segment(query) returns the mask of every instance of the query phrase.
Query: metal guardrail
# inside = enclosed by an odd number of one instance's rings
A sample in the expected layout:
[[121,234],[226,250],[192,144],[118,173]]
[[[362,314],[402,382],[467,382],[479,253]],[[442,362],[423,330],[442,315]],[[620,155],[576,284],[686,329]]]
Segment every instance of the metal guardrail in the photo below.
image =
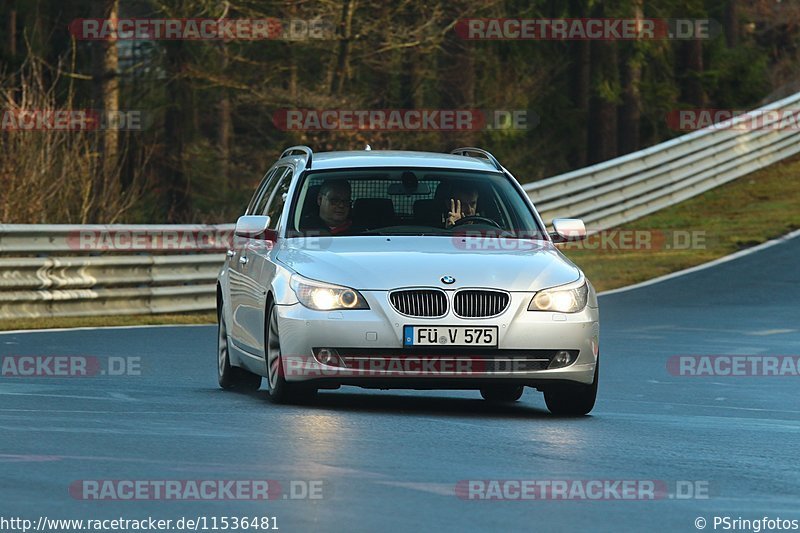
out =
[[[528,184],[523,186],[544,219],[549,222],[554,218],[582,218],[591,232],[614,227],[675,204],[800,152],[800,127],[772,128],[781,118],[767,111],[786,110],[800,102],[800,92],[734,119],[730,129],[706,128],[633,153],[588,167]],[[747,130],[742,125],[755,114],[763,115],[763,128]]]
[[0,225],[0,318],[22,318],[56,316],[85,316],[164,313],[213,310],[215,306],[215,279],[224,260],[224,251],[230,247],[234,225],[203,226],[195,225]]
[[[233,225],[134,225],[0,225],[0,318],[142,314],[213,310],[215,306],[215,279],[232,239]],[[625,156],[523,186],[546,221],[560,217],[583,218],[592,232],[624,223],[679,202],[800,152],[800,129],[771,129],[767,127],[755,130],[707,128]],[[761,113],[800,103],[799,93],[752,112]],[[733,119],[735,125],[747,120],[747,116]],[[764,122],[767,126],[780,118],[767,118]]]

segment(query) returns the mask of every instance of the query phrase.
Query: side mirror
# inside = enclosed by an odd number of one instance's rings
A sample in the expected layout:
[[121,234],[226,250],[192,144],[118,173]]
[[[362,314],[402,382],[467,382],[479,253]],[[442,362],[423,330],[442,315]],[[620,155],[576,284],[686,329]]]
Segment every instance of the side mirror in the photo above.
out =
[[251,238],[256,238],[262,236],[267,236],[268,233],[275,233],[273,232],[268,232],[268,228],[270,221],[270,216],[254,215],[249,216],[241,216],[238,220],[235,227],[235,235],[240,237]]
[[549,234],[555,243],[562,243],[582,240],[586,238],[586,229],[582,219],[554,219],[552,223],[554,231]]

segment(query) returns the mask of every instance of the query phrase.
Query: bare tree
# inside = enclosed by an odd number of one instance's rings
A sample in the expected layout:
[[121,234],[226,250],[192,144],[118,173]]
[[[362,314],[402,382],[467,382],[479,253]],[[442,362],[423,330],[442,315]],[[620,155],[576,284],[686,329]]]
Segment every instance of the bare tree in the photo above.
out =
[[[92,73],[94,107],[104,116],[115,116],[119,110],[120,93],[118,71],[118,57],[117,40],[114,35],[107,39],[93,42]],[[119,152],[119,133],[116,128],[110,127],[104,129],[101,143],[99,148],[102,160],[102,177],[97,182],[97,187],[93,194],[103,196],[115,187],[112,181],[115,177],[115,166]],[[103,0],[95,3],[94,17],[109,20],[109,29],[116,30],[119,11],[119,0]]]

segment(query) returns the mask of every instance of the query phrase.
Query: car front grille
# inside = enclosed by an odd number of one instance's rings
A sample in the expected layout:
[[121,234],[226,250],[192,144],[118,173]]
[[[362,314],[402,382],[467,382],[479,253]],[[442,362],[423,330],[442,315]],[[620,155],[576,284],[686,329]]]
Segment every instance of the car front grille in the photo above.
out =
[[446,294],[442,291],[434,289],[415,289],[411,290],[403,290],[390,293],[390,301],[395,310],[404,315],[415,317],[442,317],[447,313],[448,305],[448,300]]
[[510,298],[508,294],[500,291],[480,290],[463,290],[456,293],[454,299],[454,310],[457,316],[464,318],[484,318],[496,316],[502,313],[509,306]]
[[[404,371],[437,374],[442,374],[448,371],[467,374],[472,373],[481,374],[490,373],[510,374],[525,372],[546,370],[556,352],[555,350],[486,350],[471,348],[451,349],[433,348],[415,351],[399,349],[336,348],[339,355],[346,369],[366,371],[389,371],[393,369],[401,373]],[[407,366],[403,361],[410,361]]]

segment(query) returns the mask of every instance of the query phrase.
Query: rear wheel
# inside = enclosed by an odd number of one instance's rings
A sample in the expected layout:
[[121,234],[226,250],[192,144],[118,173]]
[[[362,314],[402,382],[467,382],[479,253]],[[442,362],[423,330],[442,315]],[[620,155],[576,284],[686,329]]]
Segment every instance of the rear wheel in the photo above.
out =
[[595,365],[594,381],[591,385],[577,384],[565,384],[546,389],[544,393],[545,402],[550,412],[557,415],[574,416],[582,416],[588,414],[593,408],[595,403],[598,388],[599,366],[599,358]]
[[480,389],[481,395],[485,400],[492,402],[510,403],[515,402],[520,399],[524,391],[524,386],[516,386],[501,385],[482,388]]
[[280,335],[278,326],[277,313],[274,304],[270,302],[268,309],[265,347],[270,401],[280,404],[301,402],[314,396],[316,392],[315,388],[302,384],[292,383],[286,381],[280,346]]
[[262,377],[230,364],[230,356],[229,345],[226,322],[224,313],[221,309],[219,313],[218,332],[218,381],[221,388],[248,391],[256,391],[260,386]]

